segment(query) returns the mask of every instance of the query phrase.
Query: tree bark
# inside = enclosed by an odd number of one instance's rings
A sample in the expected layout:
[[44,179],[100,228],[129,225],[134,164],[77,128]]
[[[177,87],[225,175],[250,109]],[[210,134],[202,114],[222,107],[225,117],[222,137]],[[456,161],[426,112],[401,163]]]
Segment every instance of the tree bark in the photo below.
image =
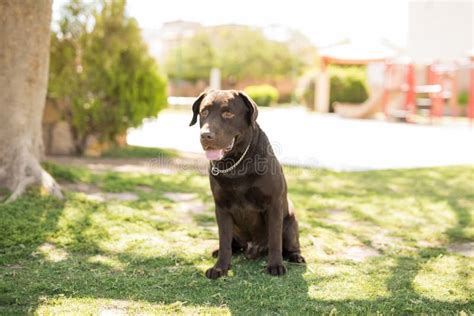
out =
[[49,61],[50,31],[52,0],[0,0],[0,187],[6,188],[12,192],[7,202],[15,200],[31,185],[40,185],[44,191],[58,197],[62,197],[59,186],[49,174],[43,170],[39,162],[43,155],[42,132],[42,119],[47,90]]

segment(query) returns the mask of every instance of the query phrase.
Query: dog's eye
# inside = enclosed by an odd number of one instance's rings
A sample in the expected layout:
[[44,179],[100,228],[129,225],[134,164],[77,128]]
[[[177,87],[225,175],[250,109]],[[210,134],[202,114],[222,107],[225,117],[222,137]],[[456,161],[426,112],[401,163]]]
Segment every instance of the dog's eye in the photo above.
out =
[[234,117],[235,116],[232,112],[226,111],[222,113],[222,117],[226,119],[230,119]]
[[206,117],[208,114],[209,113],[208,110],[204,110],[200,112],[201,117]]

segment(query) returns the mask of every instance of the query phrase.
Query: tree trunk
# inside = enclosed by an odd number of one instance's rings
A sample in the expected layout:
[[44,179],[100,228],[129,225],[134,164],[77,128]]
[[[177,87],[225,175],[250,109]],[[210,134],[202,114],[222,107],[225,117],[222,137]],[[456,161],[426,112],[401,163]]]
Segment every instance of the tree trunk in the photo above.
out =
[[17,199],[30,185],[40,185],[44,191],[58,197],[62,196],[59,186],[49,174],[43,170],[39,162],[42,157],[43,150],[41,125],[46,96],[48,79],[51,12],[52,4],[51,0],[0,0],[0,186],[9,189],[12,193],[7,202]]

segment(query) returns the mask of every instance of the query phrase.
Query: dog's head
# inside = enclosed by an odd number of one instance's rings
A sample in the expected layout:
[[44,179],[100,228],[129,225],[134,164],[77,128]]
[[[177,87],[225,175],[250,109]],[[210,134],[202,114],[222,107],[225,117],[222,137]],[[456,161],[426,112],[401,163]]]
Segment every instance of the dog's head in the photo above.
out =
[[239,142],[241,137],[248,134],[249,130],[255,128],[258,112],[256,103],[242,91],[230,90],[211,90],[201,94],[194,103],[192,107],[193,115],[190,126],[195,125],[199,115],[200,128],[201,126],[200,134],[201,144],[209,160],[220,160],[233,150],[235,145]]

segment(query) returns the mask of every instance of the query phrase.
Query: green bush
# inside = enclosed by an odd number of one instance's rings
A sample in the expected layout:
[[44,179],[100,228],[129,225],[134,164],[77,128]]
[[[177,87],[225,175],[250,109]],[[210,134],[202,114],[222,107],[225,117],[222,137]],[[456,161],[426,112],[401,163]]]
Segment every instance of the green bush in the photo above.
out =
[[256,102],[258,106],[269,106],[277,101],[279,97],[279,93],[277,89],[272,86],[268,85],[252,85],[254,86],[249,86],[244,89],[245,92]]
[[[330,78],[330,110],[334,111],[332,106],[334,102],[350,103],[363,103],[368,97],[368,93],[366,76],[364,67],[354,66],[331,66],[328,71]],[[306,104],[313,105],[315,96],[315,78],[313,78],[308,84],[304,91],[303,98]]]
[[[144,118],[155,116],[166,104],[166,78],[159,72],[157,64],[149,54],[136,21],[126,15],[125,1],[103,1],[101,9],[95,12],[79,0],[71,0],[65,7],[58,32],[52,34],[50,77],[47,97],[54,103],[63,105],[59,108],[62,117],[70,124],[78,152],[82,152],[85,148],[88,136],[94,136],[102,143],[114,143],[119,135],[123,135],[129,127],[138,127]],[[88,21],[94,20],[93,28]]]
[[183,39],[182,43],[168,54],[165,61],[167,75],[174,80],[186,80],[194,82],[201,80],[208,80],[210,71],[214,67],[220,68],[223,82],[234,82],[248,79],[261,80],[275,79],[289,77],[294,73],[298,73],[303,69],[305,62],[301,56],[289,49],[289,44],[268,39],[262,31],[253,27],[233,25],[228,25],[203,29],[191,38]]
[[365,68],[357,67],[332,67],[329,69],[330,79],[330,102],[331,106],[334,102],[351,103],[360,103],[365,101],[368,97]]
[[469,96],[468,91],[464,90],[458,94],[458,104],[463,107],[464,107],[468,104],[469,100]]

